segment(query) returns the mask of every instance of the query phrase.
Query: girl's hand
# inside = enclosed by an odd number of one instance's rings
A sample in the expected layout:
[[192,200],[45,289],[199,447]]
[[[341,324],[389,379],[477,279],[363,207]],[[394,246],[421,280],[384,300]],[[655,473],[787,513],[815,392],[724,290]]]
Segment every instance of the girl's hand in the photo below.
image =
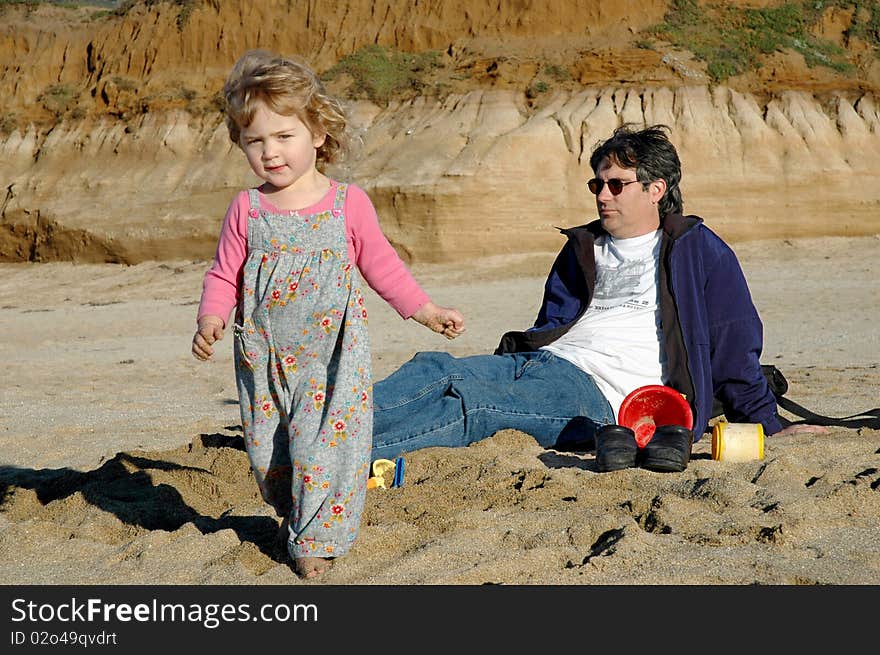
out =
[[207,315],[201,318],[198,322],[198,327],[192,341],[192,352],[193,356],[200,360],[204,361],[210,359],[214,353],[213,344],[223,338],[225,325],[223,320],[219,316]]
[[465,331],[464,324],[464,317],[458,310],[439,306],[429,301],[413,314],[412,318],[433,331],[444,335],[449,339],[453,339],[459,336]]

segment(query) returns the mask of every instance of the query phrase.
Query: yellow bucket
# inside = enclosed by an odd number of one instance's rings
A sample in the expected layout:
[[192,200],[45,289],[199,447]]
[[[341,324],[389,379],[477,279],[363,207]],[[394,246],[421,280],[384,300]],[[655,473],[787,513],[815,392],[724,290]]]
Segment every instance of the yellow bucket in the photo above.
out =
[[764,459],[764,433],[762,424],[730,423],[722,421],[713,426],[712,437],[712,451],[711,455],[713,460],[733,462],[744,462]]

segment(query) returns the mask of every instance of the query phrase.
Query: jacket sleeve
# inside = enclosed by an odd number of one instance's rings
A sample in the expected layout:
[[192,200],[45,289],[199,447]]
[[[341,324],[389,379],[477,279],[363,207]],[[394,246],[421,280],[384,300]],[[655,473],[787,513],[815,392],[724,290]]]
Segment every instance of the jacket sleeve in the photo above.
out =
[[534,351],[558,338],[582,312],[587,294],[583,272],[579,266],[572,241],[567,241],[556,258],[544,286],[543,298],[537,317],[533,326],[524,331],[512,331],[503,335],[494,354],[502,354],[514,352]]
[[580,314],[586,294],[584,276],[576,256],[574,242],[569,239],[563,247],[555,260],[544,286],[543,298],[535,324],[531,329],[552,329],[569,323]]
[[725,244],[721,245],[715,263],[708,263],[705,293],[710,333],[710,353],[714,394],[722,403],[727,421],[762,424],[766,434],[773,434],[782,428],[777,412],[777,402],[761,370],[760,359],[763,347],[763,326],[753,302],[744,274],[734,252]]

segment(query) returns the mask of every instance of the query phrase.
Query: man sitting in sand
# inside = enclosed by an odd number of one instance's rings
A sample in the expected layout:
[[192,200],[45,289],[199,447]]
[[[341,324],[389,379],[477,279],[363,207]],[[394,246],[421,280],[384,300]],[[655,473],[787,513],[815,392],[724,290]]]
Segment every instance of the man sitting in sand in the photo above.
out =
[[818,426],[791,425],[783,430],[775,399],[759,366],[764,331],[735,252],[696,215],[683,215],[680,160],[662,125],[636,130],[624,125],[595,148],[589,161],[595,175],[586,185],[595,195],[599,219],[583,226],[561,230],[568,240],[556,258],[545,285],[543,301],[535,325],[526,331],[505,333],[494,354],[457,358],[442,352],[421,352],[374,387],[374,429],[372,459],[393,459],[405,452],[432,446],[465,446],[507,428],[530,433],[543,447],[557,447],[562,431],[576,416],[585,442],[602,426],[615,423],[620,403],[631,391],[645,385],[667,385],[682,393],[693,410],[693,435],[697,440],[707,429],[714,397],[721,400],[728,421],[761,424],[766,435],[826,429]]

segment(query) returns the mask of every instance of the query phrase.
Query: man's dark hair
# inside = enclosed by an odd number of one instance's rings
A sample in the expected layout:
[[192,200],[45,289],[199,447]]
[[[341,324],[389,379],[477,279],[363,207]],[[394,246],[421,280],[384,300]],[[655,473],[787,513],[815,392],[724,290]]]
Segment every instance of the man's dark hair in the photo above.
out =
[[659,204],[659,212],[661,217],[669,213],[683,213],[683,204],[679,187],[681,176],[681,164],[676,150],[664,131],[670,129],[664,125],[654,125],[641,130],[634,130],[628,123],[617,128],[609,138],[596,146],[590,158],[590,166],[596,174],[597,168],[606,157],[623,168],[635,169],[637,178],[645,189],[650,182],[660,179],[666,180],[667,189]]

